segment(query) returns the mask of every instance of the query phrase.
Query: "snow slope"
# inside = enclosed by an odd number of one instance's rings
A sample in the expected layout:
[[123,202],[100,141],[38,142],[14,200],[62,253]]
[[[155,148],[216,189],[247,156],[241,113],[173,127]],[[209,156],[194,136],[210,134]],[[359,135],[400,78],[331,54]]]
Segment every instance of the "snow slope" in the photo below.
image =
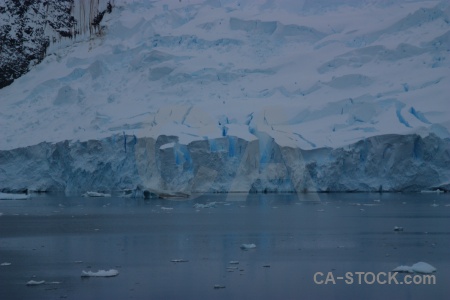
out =
[[321,1],[184,1],[117,1],[112,14],[105,16],[106,33],[101,37],[95,37],[59,47],[54,43],[45,60],[11,86],[0,90],[1,120],[0,149],[11,149],[49,141],[98,139],[121,133],[155,137],[162,134],[179,135],[181,143],[222,136],[226,134],[251,139],[255,129],[264,132],[275,138],[277,143],[309,149],[326,146],[336,147],[352,143],[370,136],[392,133],[402,134],[434,132],[448,138],[450,125],[448,102],[449,86],[450,15],[448,3],[435,1],[333,1],[334,5]]
[[[74,150],[78,147],[77,141],[97,140],[107,144],[107,138],[123,141],[125,147],[131,140],[136,144],[147,138],[171,137],[155,151],[170,154],[174,161],[190,162],[192,143],[206,141],[213,153],[224,138],[257,145],[261,163],[267,163],[269,145],[305,150],[342,149],[372,137],[395,134],[425,138],[432,132],[448,147],[444,139],[450,138],[450,109],[447,103],[450,91],[450,4],[446,1],[358,1],[354,0],[324,1],[252,1],[214,0],[148,1],[116,0],[112,13],[104,16],[102,36],[79,37],[74,42],[53,43],[44,61],[0,92],[0,150],[9,150],[38,144],[42,142],[55,143],[70,140]],[[446,172],[433,184],[450,180]],[[227,143],[228,154],[236,151],[232,143]],[[419,186],[429,187],[429,181]],[[373,190],[378,184],[368,185]]]

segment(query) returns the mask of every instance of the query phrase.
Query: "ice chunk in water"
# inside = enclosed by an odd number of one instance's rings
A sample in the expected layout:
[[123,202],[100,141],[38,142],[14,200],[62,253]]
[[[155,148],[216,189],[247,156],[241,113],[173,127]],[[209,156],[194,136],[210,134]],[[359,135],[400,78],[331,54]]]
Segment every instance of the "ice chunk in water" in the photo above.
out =
[[81,274],[81,277],[111,277],[116,276],[120,273],[118,271],[114,269],[111,269],[107,271],[105,270],[100,270],[96,272],[89,271],[85,271],[83,270]]
[[437,269],[431,265],[425,262],[419,262],[413,265],[412,264],[412,269],[414,272],[421,273],[427,273],[427,274],[435,272]]
[[184,262],[188,262],[188,260],[184,259],[172,259],[171,262],[176,262],[177,263]]
[[247,250],[251,249],[256,248],[256,245],[252,243],[253,244],[243,244],[239,247],[243,250]]
[[44,280],[40,281],[37,281],[31,280],[27,282],[27,286],[32,286],[44,284],[45,282]]
[[81,196],[85,197],[111,197],[111,194],[97,192],[87,191],[86,193]]
[[419,262],[412,265],[413,266],[408,266],[402,265],[393,269],[393,272],[402,272],[415,273],[413,272],[419,273],[423,273],[427,274],[435,272],[437,269],[431,265],[425,262]]

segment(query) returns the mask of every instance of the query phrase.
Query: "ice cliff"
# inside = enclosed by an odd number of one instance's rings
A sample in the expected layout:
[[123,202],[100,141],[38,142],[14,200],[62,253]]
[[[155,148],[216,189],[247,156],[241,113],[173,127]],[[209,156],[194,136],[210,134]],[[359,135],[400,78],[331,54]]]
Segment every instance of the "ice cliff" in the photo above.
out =
[[[354,0],[322,1],[210,1],[196,0],[168,1],[121,0],[111,1],[36,1],[28,7],[16,1],[6,1],[7,6],[0,5],[2,46],[0,56],[2,82],[0,92],[0,190],[60,190],[69,193],[126,189],[154,189],[178,191],[415,191],[430,188],[449,188],[450,93],[450,4],[446,1],[359,1]],[[10,67],[23,60],[17,74]]]
[[321,148],[310,150],[280,146],[271,138],[262,148],[258,140],[249,141],[231,136],[210,140],[194,141],[186,145],[180,144],[176,136],[161,136],[157,139],[118,135],[106,139],[77,142],[42,143],[18,149],[0,151],[1,183],[4,191],[21,191],[27,189],[41,191],[63,191],[67,194],[76,194],[88,190],[106,191],[116,193],[129,189],[143,192],[148,189],[189,192],[277,192],[388,191],[416,191],[439,188],[450,190],[450,140],[431,135],[423,138],[417,135],[387,135],[372,137],[341,148]]

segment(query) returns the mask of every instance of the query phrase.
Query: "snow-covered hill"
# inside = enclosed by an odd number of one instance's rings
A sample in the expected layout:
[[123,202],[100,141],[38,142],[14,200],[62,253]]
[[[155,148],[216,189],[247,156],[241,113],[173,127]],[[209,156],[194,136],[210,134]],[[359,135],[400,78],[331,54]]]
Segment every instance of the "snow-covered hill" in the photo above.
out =
[[[371,163],[375,165],[396,147],[394,142],[412,143],[413,158],[422,157],[416,143],[431,142],[442,147],[437,150],[442,164],[450,163],[449,139],[450,135],[450,4],[446,1],[362,1],[350,0],[328,1],[247,1],[219,0],[144,1],[116,0],[112,12],[104,16],[102,34],[63,40],[52,44],[45,59],[28,73],[0,91],[0,150],[14,150],[1,152],[0,177],[10,180],[3,187],[26,187],[11,178],[7,155],[24,152],[18,148],[35,145],[41,142],[56,143],[69,140],[70,152],[89,139],[108,144],[111,139],[124,142],[123,152],[130,140],[136,145],[149,138],[158,145],[155,156],[168,151],[167,167],[182,168],[178,187],[189,185],[202,166],[212,166],[216,158],[195,160],[195,143],[207,143],[202,151],[224,151],[233,158],[238,145],[256,144],[257,151],[248,155],[256,157],[255,173],[264,164],[273,163],[278,149],[294,149],[327,155],[310,161],[325,163],[331,151],[358,148],[361,142],[378,141],[368,153],[381,156]],[[309,190],[374,190],[380,187],[379,179],[386,173],[364,173],[372,184],[345,183],[327,184]],[[176,189],[177,182],[166,183],[177,176],[167,176],[163,184],[152,176],[142,180],[142,172],[138,172],[141,179],[130,179],[128,184],[119,178],[114,183],[122,186],[140,184]],[[440,169],[440,161],[434,161],[437,178],[418,184],[415,189],[441,185],[450,181],[449,167]],[[271,182],[271,190],[278,185],[271,179],[255,184],[259,177],[251,175],[243,188],[232,188],[229,183],[216,186],[216,190],[244,190],[252,186],[264,191],[264,182]],[[66,190],[70,177],[57,184],[43,183],[39,188],[55,187]],[[411,176],[406,183],[392,185],[391,190],[400,190],[417,183]],[[293,174],[273,170],[281,180]],[[333,155],[333,162],[345,161],[345,156]],[[280,154],[277,164],[286,163],[286,157]],[[282,189],[291,190],[296,184],[289,183]],[[422,149],[433,149],[433,145],[424,143]],[[244,164],[240,155],[235,168]],[[82,164],[70,168],[88,168]],[[209,168],[220,172],[220,166]],[[401,135],[393,141],[392,134]],[[85,188],[81,184],[73,190]],[[78,161],[74,154],[70,160]]]

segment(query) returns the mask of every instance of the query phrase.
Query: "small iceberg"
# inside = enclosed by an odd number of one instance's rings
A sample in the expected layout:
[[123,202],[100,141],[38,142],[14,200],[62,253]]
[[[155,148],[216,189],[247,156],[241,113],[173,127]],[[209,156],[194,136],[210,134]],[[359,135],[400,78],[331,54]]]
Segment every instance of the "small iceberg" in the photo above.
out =
[[0,200],[24,200],[29,199],[29,195],[25,194],[21,194],[5,193],[0,193]]
[[243,244],[239,247],[243,250],[247,250],[256,248],[256,245],[252,243],[253,244]]
[[437,269],[431,265],[425,262],[419,262],[412,265],[413,266],[408,266],[402,265],[392,270],[394,272],[401,272],[414,273],[414,272],[418,273],[429,274],[437,271]]
[[429,274],[430,273],[436,272],[437,269],[431,265],[425,262],[419,262],[413,265],[412,264],[412,269],[414,272],[421,273]]
[[104,193],[98,192],[87,191],[85,194],[82,194],[83,197],[111,197],[111,194]]
[[26,285],[29,286],[34,286],[44,284],[45,282],[44,280],[40,281],[37,281],[31,280],[27,282]]
[[85,271],[83,270],[81,274],[81,277],[113,277],[118,275],[119,273],[118,271],[114,269],[111,269],[107,271],[105,270],[100,270],[96,272],[89,271]]

